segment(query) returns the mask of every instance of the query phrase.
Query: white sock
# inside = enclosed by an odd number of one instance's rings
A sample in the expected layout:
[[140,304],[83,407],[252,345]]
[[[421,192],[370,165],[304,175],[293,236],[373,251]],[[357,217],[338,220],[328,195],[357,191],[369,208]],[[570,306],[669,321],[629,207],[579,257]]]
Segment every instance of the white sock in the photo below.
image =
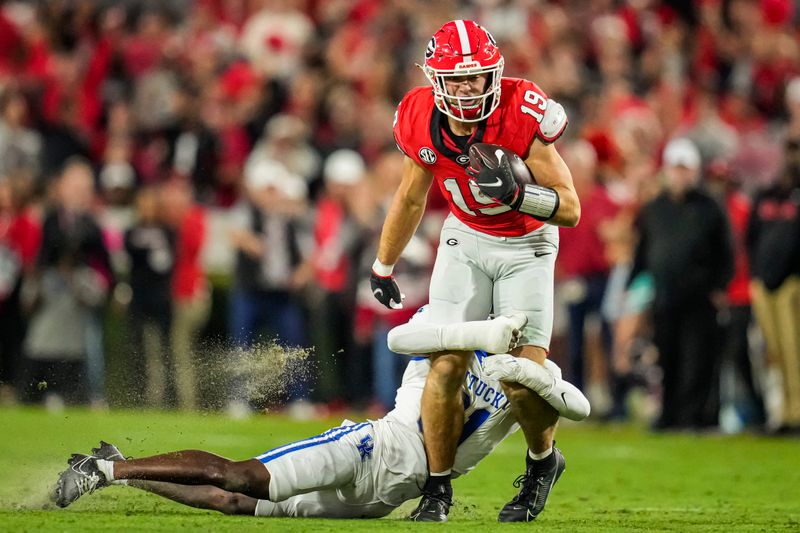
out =
[[432,477],[446,476],[451,474],[452,470],[453,469],[447,469],[447,470],[440,472],[431,472],[428,474]]
[[114,462],[102,459],[97,459],[96,462],[98,468],[104,475],[107,481],[111,482],[115,481],[114,474]]
[[553,450],[552,446],[543,452],[539,453],[536,453],[532,452],[529,448],[528,454],[531,459],[539,461],[545,459],[550,456]]

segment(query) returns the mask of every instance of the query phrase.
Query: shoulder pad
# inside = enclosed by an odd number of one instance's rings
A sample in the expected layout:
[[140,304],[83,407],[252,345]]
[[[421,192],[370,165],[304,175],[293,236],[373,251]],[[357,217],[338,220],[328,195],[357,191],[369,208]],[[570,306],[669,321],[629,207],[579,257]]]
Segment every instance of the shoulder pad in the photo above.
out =
[[568,119],[563,106],[554,100],[548,99],[546,108],[539,126],[538,137],[548,145],[558,139],[564,132],[568,124]]

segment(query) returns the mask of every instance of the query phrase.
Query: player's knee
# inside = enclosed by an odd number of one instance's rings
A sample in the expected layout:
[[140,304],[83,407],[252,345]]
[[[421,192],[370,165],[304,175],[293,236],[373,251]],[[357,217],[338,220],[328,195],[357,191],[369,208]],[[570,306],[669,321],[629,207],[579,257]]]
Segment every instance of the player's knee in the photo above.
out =
[[209,462],[205,467],[205,473],[211,484],[229,491],[238,492],[246,491],[251,483],[251,477],[243,462],[238,462],[220,458],[219,460]]
[[234,463],[232,468],[236,472],[231,477],[235,482],[237,492],[242,492],[251,496],[264,499],[268,499],[268,493],[270,477],[268,471],[263,464],[256,460],[253,459]]
[[253,498],[237,493],[228,492],[218,498],[219,502],[217,510],[227,515],[251,515],[255,513],[255,504],[257,500]]

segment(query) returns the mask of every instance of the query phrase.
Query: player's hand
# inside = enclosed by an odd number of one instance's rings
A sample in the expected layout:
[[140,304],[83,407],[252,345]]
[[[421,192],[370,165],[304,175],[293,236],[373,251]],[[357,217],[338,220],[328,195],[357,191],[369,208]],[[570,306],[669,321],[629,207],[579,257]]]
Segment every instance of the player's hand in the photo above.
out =
[[[507,353],[514,349],[519,343],[522,335],[522,328],[527,324],[527,316],[521,312],[516,314],[502,315],[486,322],[485,344],[482,348],[489,353]],[[483,323],[480,322],[475,325]]]
[[513,356],[509,354],[498,354],[486,358],[483,362],[483,370],[485,375],[491,379],[495,379],[499,381],[517,383],[526,387],[540,395],[546,395],[551,391],[555,383],[555,379],[560,379],[561,375],[560,367],[546,359],[544,366],[529,359]]
[[398,286],[393,276],[381,276],[372,271],[370,278],[371,289],[374,296],[379,302],[388,308],[393,309],[403,309],[402,301],[406,297],[400,291]]
[[466,171],[483,194],[505,205],[513,206],[519,202],[521,187],[514,177],[510,162],[506,154],[499,147],[492,155],[473,147],[469,150],[470,162]]
[[483,362],[483,370],[487,377],[498,381],[511,382],[518,382],[522,370],[517,357],[509,354],[497,354],[485,358]]

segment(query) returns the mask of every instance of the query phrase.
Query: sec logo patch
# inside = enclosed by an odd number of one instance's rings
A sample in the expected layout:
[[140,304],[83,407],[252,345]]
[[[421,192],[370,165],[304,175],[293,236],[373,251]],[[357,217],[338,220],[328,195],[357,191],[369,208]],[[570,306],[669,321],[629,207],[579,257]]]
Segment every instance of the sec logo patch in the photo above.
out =
[[418,154],[421,160],[428,164],[432,164],[436,162],[437,157],[434,151],[430,148],[426,147],[423,147],[419,150]]

